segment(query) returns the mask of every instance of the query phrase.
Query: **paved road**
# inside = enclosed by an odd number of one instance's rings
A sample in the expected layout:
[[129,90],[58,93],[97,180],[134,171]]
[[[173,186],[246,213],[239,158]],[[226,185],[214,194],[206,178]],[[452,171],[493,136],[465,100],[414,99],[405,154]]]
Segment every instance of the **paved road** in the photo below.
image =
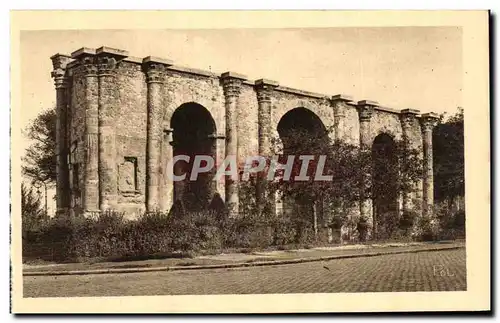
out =
[[212,294],[290,293],[378,292],[413,291],[449,291],[466,290],[466,270],[465,249],[413,253],[335,260],[331,261],[275,266],[229,269],[162,272],[76,276],[41,276],[24,278],[24,297],[97,296]]

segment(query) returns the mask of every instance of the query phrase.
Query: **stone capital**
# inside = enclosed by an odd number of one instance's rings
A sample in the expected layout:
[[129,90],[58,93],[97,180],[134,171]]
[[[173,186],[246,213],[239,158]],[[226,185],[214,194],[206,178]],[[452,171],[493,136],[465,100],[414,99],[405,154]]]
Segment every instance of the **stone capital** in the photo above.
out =
[[357,109],[359,117],[360,122],[369,122],[373,113],[375,107],[378,106],[378,103],[374,101],[364,100],[357,102]]
[[71,57],[78,62],[80,66],[80,70],[84,76],[96,76],[98,72],[97,60],[95,56],[96,50],[92,48],[83,47],[71,53]]
[[340,94],[336,95],[335,95],[330,98],[329,99],[329,103],[332,108],[333,106],[334,116],[338,118],[343,117],[345,116],[345,112],[343,106],[344,105],[348,105],[354,103],[354,101],[352,97],[347,95]]
[[209,140],[210,139],[219,140],[225,140],[226,136],[224,134],[220,134],[215,133],[208,135]]
[[439,120],[438,114],[430,112],[432,113],[421,114],[421,120],[422,130],[423,132],[432,131],[433,129],[437,124]]
[[97,61],[95,57],[93,56],[85,56],[80,59],[81,69],[83,75],[88,77],[95,76],[98,74],[98,70]]
[[221,75],[222,84],[225,97],[238,97],[240,93],[241,89],[242,81],[246,80],[246,76],[237,73],[231,72],[226,72]]
[[257,95],[258,102],[270,102],[272,97],[272,94],[275,88],[279,86],[279,83],[275,81],[264,79],[260,79],[255,81],[255,87]]
[[403,129],[409,129],[416,119],[416,117],[420,112],[419,110],[411,109],[404,109],[400,111],[400,118]]
[[113,75],[113,73],[116,69],[117,65],[117,61],[115,57],[109,56],[97,56],[97,69],[99,76],[109,75]]
[[173,65],[173,61],[166,59],[151,56],[147,56],[142,61],[143,65],[143,69],[146,74],[146,83],[162,83],[164,80],[164,74],[167,68]]
[[67,64],[71,61],[71,57],[67,55],[60,54],[56,54],[51,57],[51,59],[53,66],[53,70],[51,73],[51,77],[54,78],[54,82],[56,89],[63,88],[67,87],[67,81],[66,68]]
[[116,49],[108,47],[103,46],[95,50],[97,61],[98,72],[100,76],[111,75],[115,72],[119,61],[128,56],[128,52],[124,50]]

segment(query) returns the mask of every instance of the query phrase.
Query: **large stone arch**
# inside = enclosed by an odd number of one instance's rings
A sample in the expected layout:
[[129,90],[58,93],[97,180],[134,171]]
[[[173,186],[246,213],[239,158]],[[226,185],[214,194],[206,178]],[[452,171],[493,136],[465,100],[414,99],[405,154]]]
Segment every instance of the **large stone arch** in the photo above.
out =
[[376,137],[382,134],[386,134],[392,137],[395,142],[398,142],[402,140],[403,133],[401,124],[400,119],[398,114],[381,111],[375,111],[372,116],[370,122],[370,142],[372,146]]
[[[322,154],[316,149],[326,146],[329,140],[327,129],[320,117],[314,112],[309,109],[302,107],[297,107],[287,111],[281,118],[276,127],[282,146],[282,163],[286,163],[290,155],[294,156],[295,161],[291,177],[292,183],[294,177],[298,175],[302,163],[299,158],[299,154],[315,156],[314,160],[310,162],[309,167],[308,174],[312,179],[315,174],[315,167],[310,165],[316,163],[318,157]],[[300,199],[296,199],[291,196],[283,195],[278,202],[281,208],[282,214],[288,217],[299,216],[313,227],[316,233],[318,229],[318,222],[324,223],[323,200]],[[313,139],[308,141],[305,137]],[[299,133],[293,133],[296,129]],[[306,145],[302,146],[303,142]]]
[[192,168],[196,157],[202,155],[209,156],[214,159],[217,157],[217,128],[216,123],[210,111],[200,104],[195,102],[186,102],[177,107],[172,114],[169,125],[172,133],[171,140],[172,152],[172,156],[185,155],[189,156],[189,161],[177,161],[174,166],[173,173],[178,176],[186,175],[185,180],[174,182],[174,201],[182,200],[186,207],[190,207],[194,210],[206,208],[213,198],[216,192],[216,188],[213,179],[215,175],[215,167],[207,173],[201,173],[194,179],[190,177]]
[[[296,98],[292,99],[281,99],[275,100],[271,115],[271,123],[272,135],[276,138],[280,138],[277,129],[278,124],[285,114],[296,108],[303,108],[308,110],[315,114],[327,129],[334,126],[333,110],[327,100],[322,100],[313,98],[309,99],[305,98]],[[330,138],[333,139],[333,138],[330,133]]]

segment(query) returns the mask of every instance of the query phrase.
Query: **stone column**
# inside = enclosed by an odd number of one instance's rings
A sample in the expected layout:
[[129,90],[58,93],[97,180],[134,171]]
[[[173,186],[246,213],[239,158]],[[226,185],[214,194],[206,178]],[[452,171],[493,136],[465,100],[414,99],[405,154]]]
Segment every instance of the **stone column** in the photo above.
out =
[[[221,75],[222,82],[225,99],[226,129],[226,157],[235,158],[238,163],[238,111],[240,107],[239,104],[239,97],[242,83],[246,78],[245,76],[231,72],[226,72]],[[239,212],[239,196],[238,181],[234,181],[230,176],[226,176],[225,183],[225,196],[226,204],[229,209],[230,216],[237,216]]]
[[[400,118],[402,129],[404,149],[407,150],[411,150],[413,147],[412,138],[411,140],[412,132],[416,129],[417,123],[416,125],[417,120],[416,117],[419,113],[419,110],[407,109],[403,109],[400,114]],[[403,212],[410,211],[414,209],[413,200],[414,193],[416,189],[416,184],[412,184],[411,191],[402,192],[402,204]]]
[[57,117],[56,126],[56,156],[57,154],[56,171],[57,176],[56,183],[56,196],[57,214],[65,215],[68,211],[69,205],[69,194],[70,190],[69,183],[68,153],[67,122],[67,105],[68,101],[66,96],[68,83],[66,71],[66,66],[69,62],[71,58],[67,55],[57,54],[51,57],[53,68],[51,75],[53,77],[56,90],[56,113]]
[[429,113],[421,115],[421,125],[423,141],[424,159],[424,164],[423,197],[423,215],[428,217],[432,216],[434,200],[433,165],[433,154],[432,131],[434,127],[438,122],[438,118],[437,114],[433,113]]
[[147,91],[147,141],[146,164],[147,171],[146,176],[146,212],[153,212],[159,210],[160,178],[160,158],[162,137],[162,119],[161,115],[162,109],[162,99],[161,95],[162,89],[162,85],[164,81],[164,72],[167,66],[173,65],[169,61],[149,56],[143,59],[144,69],[146,73]]
[[104,47],[102,47],[96,50],[98,69],[98,91],[99,95],[98,100],[98,129],[99,157],[98,166],[100,197],[99,202],[101,211],[111,210],[115,208],[117,203],[117,171],[116,148],[115,119],[118,108],[118,87],[116,75],[116,71],[119,60],[127,56],[127,52]]
[[[364,100],[358,102],[357,108],[359,117],[360,127],[360,146],[363,151],[367,152],[371,151],[371,135],[370,122],[374,109],[379,103],[372,101]],[[374,223],[373,215],[372,202],[371,198],[363,196],[362,193],[360,204],[360,216],[368,221],[368,232],[367,239],[371,237],[373,229],[376,234],[376,223]],[[367,186],[371,186],[371,173],[363,173],[363,184]]]
[[[279,85],[278,82],[264,79],[260,79],[255,82],[255,86],[258,102],[258,131],[259,156],[265,157],[267,159],[272,157],[271,140],[272,132],[271,123],[272,98],[274,89]],[[270,192],[266,189],[267,185],[267,173],[264,172],[257,177],[256,197],[257,205],[259,206],[263,205],[263,201],[267,200],[274,201],[274,199],[269,199]],[[275,211],[275,206],[270,208]]]
[[99,211],[99,185],[98,162],[98,80],[96,59],[94,55],[95,51],[84,48],[72,54],[72,57],[78,59],[80,63],[85,86],[85,106],[86,110],[85,115],[85,156],[83,197],[83,210],[84,214],[91,214]]

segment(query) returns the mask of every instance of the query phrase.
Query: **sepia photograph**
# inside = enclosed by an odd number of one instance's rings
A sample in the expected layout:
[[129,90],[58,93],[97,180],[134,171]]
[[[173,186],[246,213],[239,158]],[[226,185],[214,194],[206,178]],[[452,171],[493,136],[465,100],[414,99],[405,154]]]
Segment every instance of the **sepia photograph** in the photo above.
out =
[[[11,107],[19,134],[12,136],[13,183],[11,194],[18,206],[12,209],[12,267],[17,276],[13,290],[23,302],[52,301],[52,310],[66,312],[63,305],[66,301],[128,299],[155,296],[223,297],[231,295],[293,297],[297,312],[304,297],[402,297],[409,301],[440,296],[439,292],[480,293],[483,309],[489,309],[489,290],[481,279],[489,280],[489,256],[489,231],[489,140],[488,75],[488,12],[470,12],[470,17],[484,34],[481,70],[486,88],[468,88],[469,33],[464,24],[364,25],[328,26],[267,26],[240,27],[229,22],[227,28],[193,27],[136,28],[122,20],[121,28],[20,28],[17,34],[18,104]],[[385,311],[373,303],[372,307],[346,305],[346,311]],[[471,254],[477,257],[480,268],[471,268]],[[186,310],[191,301],[175,298]],[[216,12],[198,13],[210,21]],[[373,17],[383,21],[381,12],[367,12]],[[467,121],[485,122],[469,129]],[[474,162],[476,175],[465,172]],[[470,235],[481,227],[484,237]],[[271,311],[267,306],[246,312]],[[196,13],[164,13],[177,17]],[[205,311],[221,311],[221,303]],[[470,101],[479,92],[483,101]],[[328,312],[327,301],[318,302]]]

